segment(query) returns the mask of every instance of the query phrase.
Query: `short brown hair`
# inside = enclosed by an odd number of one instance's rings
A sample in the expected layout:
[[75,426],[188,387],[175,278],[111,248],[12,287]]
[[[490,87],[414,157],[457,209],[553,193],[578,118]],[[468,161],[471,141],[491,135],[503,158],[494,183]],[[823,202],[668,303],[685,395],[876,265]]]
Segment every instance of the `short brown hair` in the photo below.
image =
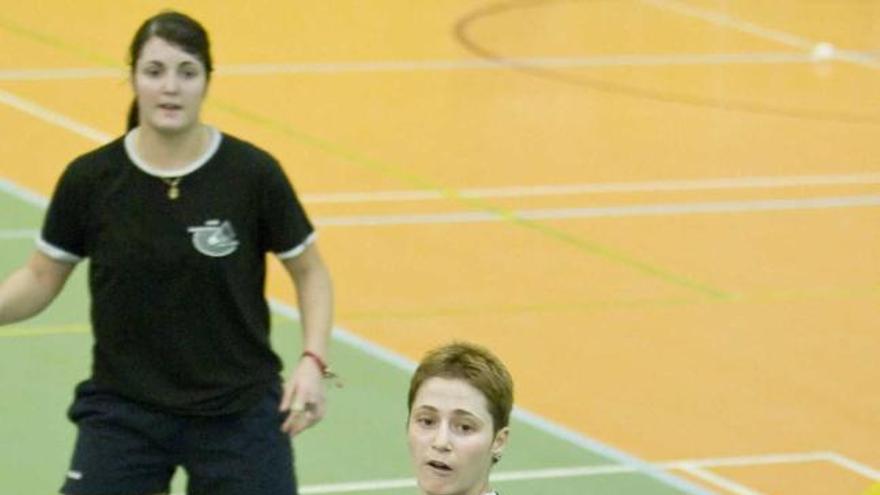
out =
[[510,374],[502,362],[486,348],[466,342],[455,342],[430,350],[422,360],[411,379],[408,397],[408,412],[410,412],[417,393],[424,382],[431,378],[438,377],[463,380],[481,392],[486,398],[489,411],[493,419],[493,429],[495,433],[508,425],[513,402],[513,382]]

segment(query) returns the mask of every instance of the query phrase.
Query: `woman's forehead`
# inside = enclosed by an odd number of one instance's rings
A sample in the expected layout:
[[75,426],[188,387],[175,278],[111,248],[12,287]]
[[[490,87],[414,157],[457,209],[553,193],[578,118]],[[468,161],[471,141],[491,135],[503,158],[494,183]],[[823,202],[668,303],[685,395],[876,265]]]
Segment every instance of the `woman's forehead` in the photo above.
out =
[[463,379],[438,377],[433,377],[424,381],[418,391],[413,404],[414,409],[423,408],[432,409],[442,413],[466,412],[482,418],[490,418],[487,399],[482,392]]
[[170,42],[158,36],[153,36],[143,44],[138,61],[142,63],[152,62],[177,63],[181,63],[188,62],[202,65],[201,60],[196,56],[186,51],[178,45]]

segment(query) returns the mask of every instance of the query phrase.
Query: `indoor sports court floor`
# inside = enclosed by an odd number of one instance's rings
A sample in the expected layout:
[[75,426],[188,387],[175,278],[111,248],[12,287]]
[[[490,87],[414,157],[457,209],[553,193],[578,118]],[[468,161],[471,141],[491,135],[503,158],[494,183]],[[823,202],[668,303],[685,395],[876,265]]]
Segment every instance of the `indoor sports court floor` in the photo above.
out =
[[[509,454],[494,473],[503,495],[692,494],[856,495],[880,490],[880,305],[880,3],[866,0],[514,0],[78,1],[0,2],[0,272],[7,273],[27,258],[54,182],[71,158],[120,134],[131,95],[124,68],[126,45],[141,20],[170,5],[202,20],[212,33],[217,68],[203,118],[272,152],[282,161],[320,230],[320,246],[332,270],[338,293],[338,332],[331,360],[347,380],[345,389],[331,391],[327,421],[296,441],[302,493],[414,494],[404,440],[406,382],[414,360],[435,344],[458,338],[489,345],[508,363],[516,379],[518,408]],[[0,495],[55,493],[65,474],[74,432],[63,416],[75,383],[84,378],[91,358],[83,267],[57,302],[38,319],[0,329]],[[288,362],[298,354],[293,292],[274,266],[268,290],[275,305],[275,339]]]

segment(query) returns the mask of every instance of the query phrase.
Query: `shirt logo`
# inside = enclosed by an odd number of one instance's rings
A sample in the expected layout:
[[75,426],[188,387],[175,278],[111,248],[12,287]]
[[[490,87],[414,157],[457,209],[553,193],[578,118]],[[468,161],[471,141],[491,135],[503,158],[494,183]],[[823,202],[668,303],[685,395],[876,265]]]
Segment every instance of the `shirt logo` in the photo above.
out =
[[80,480],[83,478],[83,474],[80,471],[70,470],[66,475],[68,479],[75,480]]
[[193,245],[197,251],[205,255],[213,257],[224,257],[234,252],[237,248],[239,244],[234,229],[229,221],[222,221],[214,219],[206,221],[204,226],[194,227],[187,228],[192,235],[192,241]]

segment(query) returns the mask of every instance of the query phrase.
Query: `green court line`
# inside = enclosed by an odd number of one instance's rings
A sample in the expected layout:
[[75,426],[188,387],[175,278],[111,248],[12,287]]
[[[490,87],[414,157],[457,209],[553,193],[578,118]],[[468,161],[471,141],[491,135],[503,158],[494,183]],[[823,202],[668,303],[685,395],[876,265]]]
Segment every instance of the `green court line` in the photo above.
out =
[[84,324],[66,324],[62,325],[48,325],[44,326],[34,325],[25,325],[0,327],[0,338],[21,337],[32,337],[54,335],[89,334],[91,330],[90,325]]
[[409,172],[399,167],[377,160],[333,142],[313,136],[286,123],[214,98],[213,106],[232,115],[265,128],[276,131],[309,146],[316,148],[367,169],[405,182],[417,188],[440,193],[444,197],[472,208],[494,214],[514,225],[529,229],[545,236],[573,246],[582,251],[627,267],[670,284],[689,289],[714,299],[727,299],[735,297],[734,294],[645,262],[623,252],[595,242],[583,239],[564,231],[534,220],[524,219],[511,210],[499,207],[478,198],[465,197],[456,190],[436,184],[431,180]]
[[[333,142],[313,136],[286,123],[270,118],[218,99],[213,99],[213,106],[228,113],[266,128],[275,130],[302,143],[343,159],[348,162],[402,181],[421,189],[438,192],[447,198],[473,208],[495,214],[514,225],[529,229],[547,237],[569,245],[583,252],[618,264],[670,284],[694,291],[712,299],[727,299],[737,297],[732,293],[646,262],[624,252],[577,236],[537,221],[522,218],[511,210],[499,207],[480,199],[463,197],[456,189],[445,187],[419,175],[411,173],[399,167],[377,160]],[[119,67],[113,59],[55,37],[0,19],[0,27],[36,42],[69,52],[106,66]]]
[[33,42],[79,56],[94,63],[110,67],[120,67],[118,61],[103,54],[65,41],[49,34],[40,32],[26,27],[5,18],[0,17],[0,29],[27,39]]

